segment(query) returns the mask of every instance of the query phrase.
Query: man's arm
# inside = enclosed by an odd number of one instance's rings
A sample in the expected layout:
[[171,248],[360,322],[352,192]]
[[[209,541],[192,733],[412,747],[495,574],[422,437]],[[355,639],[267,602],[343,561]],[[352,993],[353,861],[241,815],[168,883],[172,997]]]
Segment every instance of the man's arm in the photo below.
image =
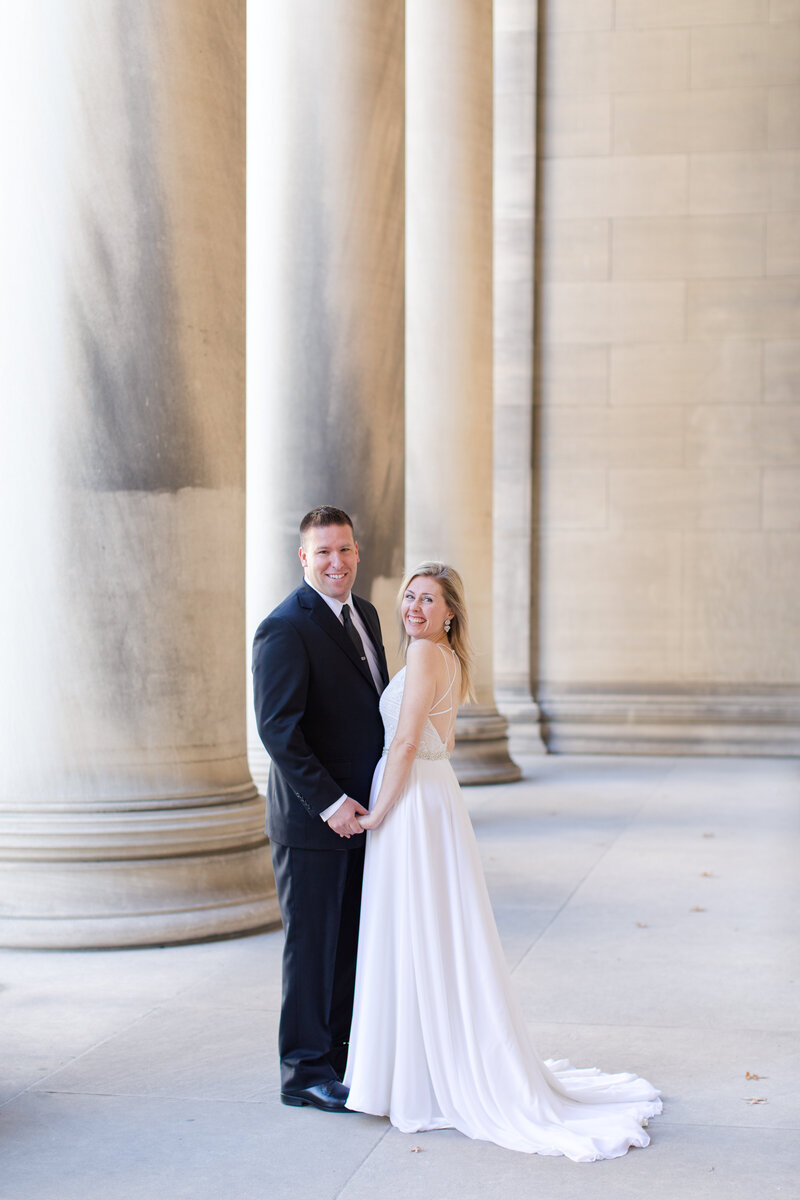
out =
[[310,669],[306,648],[300,636],[288,621],[268,617],[257,630],[253,651],[253,676],[255,709],[258,732],[267,751],[290,788],[312,817],[317,817],[342,796],[342,790],[315,756],[304,736],[302,724],[306,709]]

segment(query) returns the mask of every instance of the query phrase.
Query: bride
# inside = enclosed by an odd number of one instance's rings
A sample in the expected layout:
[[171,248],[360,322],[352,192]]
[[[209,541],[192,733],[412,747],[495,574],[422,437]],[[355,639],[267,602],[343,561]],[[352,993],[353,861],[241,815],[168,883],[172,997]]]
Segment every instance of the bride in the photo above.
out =
[[358,820],[368,831],[353,1017],[345,1082],[349,1089],[348,1109],[385,1116],[402,1132],[447,1128],[515,1150],[587,1161],[615,1157],[648,1144],[647,1119],[662,1110],[658,1092],[646,1081],[629,1074],[608,1075],[594,1069],[574,1069],[566,1060],[542,1062],[531,1044],[501,948],[468,814],[449,760],[459,702],[471,697],[468,627],[461,580],[453,568],[434,561],[415,568],[400,591],[399,610],[406,664],[380,697],[387,749],[375,770],[369,812]]

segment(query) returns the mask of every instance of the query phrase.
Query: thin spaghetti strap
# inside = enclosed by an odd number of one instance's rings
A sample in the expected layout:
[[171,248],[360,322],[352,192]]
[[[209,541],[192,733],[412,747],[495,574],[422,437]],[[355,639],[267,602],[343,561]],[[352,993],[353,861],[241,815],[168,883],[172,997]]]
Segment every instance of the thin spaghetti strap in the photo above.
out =
[[[448,686],[442,695],[434,702],[434,706],[429,713],[429,717],[441,715],[452,712],[453,705],[451,700],[447,707],[439,707],[451,694],[457,673],[456,663],[453,663],[453,673],[451,677],[445,648],[437,643],[438,647],[444,656],[449,680]],[[455,652],[449,647],[452,656]]]

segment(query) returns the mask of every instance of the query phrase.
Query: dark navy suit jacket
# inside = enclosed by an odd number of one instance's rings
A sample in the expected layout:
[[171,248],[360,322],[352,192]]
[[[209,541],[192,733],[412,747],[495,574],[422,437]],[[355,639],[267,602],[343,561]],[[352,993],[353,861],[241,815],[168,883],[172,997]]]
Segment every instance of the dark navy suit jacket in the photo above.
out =
[[[321,819],[319,814],[345,794],[367,807],[373,771],[383,747],[383,727],[378,708],[378,697],[367,663],[362,663],[344,628],[321,597],[305,583],[283,601],[260,625],[255,635],[252,659],[255,709],[259,734],[271,760],[267,797],[267,833],[275,843],[311,849],[353,850],[364,844],[364,834],[341,839]],[[376,650],[384,685],[389,681],[377,612],[370,603],[353,595],[352,602],[370,632]]]

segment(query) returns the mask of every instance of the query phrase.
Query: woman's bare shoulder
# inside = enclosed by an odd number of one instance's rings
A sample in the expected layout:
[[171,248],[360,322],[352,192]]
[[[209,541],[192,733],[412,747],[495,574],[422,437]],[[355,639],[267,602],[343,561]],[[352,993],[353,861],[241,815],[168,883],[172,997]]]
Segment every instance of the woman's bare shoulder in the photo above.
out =
[[435,662],[441,658],[441,655],[437,648],[436,644],[427,639],[421,638],[409,643],[406,654],[406,662],[416,661],[420,663]]
[[437,676],[439,671],[439,666],[443,657],[435,644],[427,639],[419,639],[409,644],[406,655],[406,666],[411,675]]

